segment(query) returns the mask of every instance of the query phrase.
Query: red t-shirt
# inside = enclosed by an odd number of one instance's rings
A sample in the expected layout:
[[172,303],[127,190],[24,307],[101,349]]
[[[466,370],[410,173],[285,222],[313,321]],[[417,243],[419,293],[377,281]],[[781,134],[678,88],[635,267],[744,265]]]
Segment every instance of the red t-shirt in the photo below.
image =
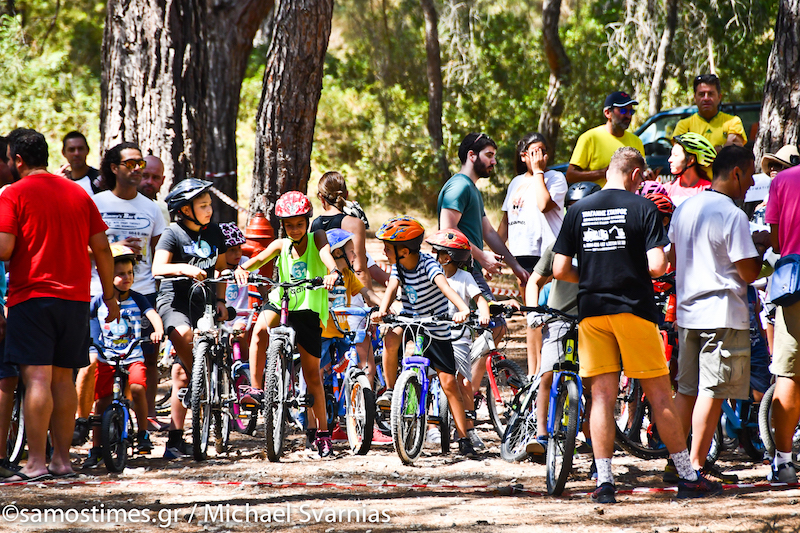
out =
[[90,236],[103,232],[107,229],[95,204],[81,186],[64,177],[47,174],[34,174],[6,187],[0,197],[0,232],[13,234],[16,238],[15,245],[9,265],[9,281],[7,305],[11,307],[32,298],[50,297],[74,301],[90,301],[90,273],[91,265],[87,248]]

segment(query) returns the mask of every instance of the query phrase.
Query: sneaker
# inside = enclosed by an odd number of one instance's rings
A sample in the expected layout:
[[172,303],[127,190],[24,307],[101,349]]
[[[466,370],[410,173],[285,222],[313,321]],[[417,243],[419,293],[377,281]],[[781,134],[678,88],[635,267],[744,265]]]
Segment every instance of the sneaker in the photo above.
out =
[[83,468],[95,469],[100,467],[104,465],[104,460],[101,451],[101,447],[94,447],[90,449],[87,459],[83,463]]
[[674,484],[680,482],[680,478],[678,475],[677,470],[672,459],[668,459],[667,464],[664,469],[663,478],[662,476],[663,482],[668,483]]
[[780,465],[776,467],[773,465],[770,472],[767,477],[768,481],[776,483],[798,483],[797,473],[793,463],[789,462]]
[[475,450],[485,450],[486,448],[485,443],[481,439],[477,433],[477,432],[474,428],[467,431],[467,437],[469,438],[472,445]]
[[166,459],[176,459],[190,457],[193,453],[192,446],[184,440],[182,439],[176,443],[169,443],[168,441],[163,457]]
[[392,399],[393,393],[393,389],[386,389],[382,395],[377,399],[376,404],[378,408],[391,408]]
[[472,444],[469,438],[465,438],[458,439],[458,455],[472,459],[475,459],[479,457]]
[[305,430],[306,438],[305,449],[317,451],[315,440],[316,442],[317,428],[309,428]]
[[253,408],[259,408],[263,402],[264,396],[264,392],[262,389],[258,389],[249,385],[240,385],[240,399],[239,403],[244,407]]
[[545,454],[548,442],[548,436],[539,436],[534,439],[529,441],[526,445],[526,452],[530,454],[539,455]]
[[5,478],[13,476],[17,474],[21,469],[19,465],[12,463],[6,458],[2,458],[0,461],[0,478]]
[[72,441],[72,446],[81,446],[88,441],[90,426],[87,418],[77,418],[75,421],[75,426]]
[[441,432],[438,426],[435,426],[428,429],[426,433],[426,442],[433,444],[437,444],[435,445],[441,444]]
[[740,481],[736,474],[726,473],[722,472],[720,468],[715,464],[707,464],[700,470],[707,478],[718,480],[724,484],[736,484]]
[[333,451],[331,437],[329,432],[325,431],[317,431],[317,434],[315,442],[318,451],[321,458],[329,457],[333,455]]
[[333,431],[332,431],[330,436],[332,443],[348,443],[348,436],[346,432],[342,430],[340,425],[336,424]]
[[594,490],[591,496],[592,500],[597,503],[603,504],[616,503],[615,494],[615,488],[614,484],[607,482],[603,483]]
[[393,446],[393,439],[383,434],[377,426],[373,426],[373,434],[372,438],[371,445],[376,446]]
[[722,492],[723,488],[721,483],[712,480],[707,477],[699,470],[697,473],[698,476],[696,481],[688,481],[681,478],[678,483],[678,498],[694,498],[717,494]]
[[575,454],[592,454],[593,452],[592,446],[588,443],[584,441],[579,441],[578,445],[577,443]]
[[153,445],[150,439],[149,432],[143,431],[137,434],[137,440],[135,452],[139,455],[145,455],[150,453],[153,449]]

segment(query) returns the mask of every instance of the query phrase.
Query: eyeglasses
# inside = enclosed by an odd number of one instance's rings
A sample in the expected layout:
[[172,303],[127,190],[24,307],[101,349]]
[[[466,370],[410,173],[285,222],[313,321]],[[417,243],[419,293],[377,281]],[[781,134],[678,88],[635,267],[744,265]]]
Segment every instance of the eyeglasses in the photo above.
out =
[[615,109],[618,111],[621,116],[633,116],[637,110],[633,109],[629,109],[617,107]]
[[120,166],[121,165],[125,166],[128,170],[132,171],[136,169],[144,169],[146,166],[146,161],[142,159],[129,159],[120,162]]

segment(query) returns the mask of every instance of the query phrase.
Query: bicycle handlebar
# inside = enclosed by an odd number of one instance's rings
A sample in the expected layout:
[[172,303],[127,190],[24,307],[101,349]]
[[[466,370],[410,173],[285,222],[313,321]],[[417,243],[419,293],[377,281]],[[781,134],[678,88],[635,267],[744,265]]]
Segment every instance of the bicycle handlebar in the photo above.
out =
[[570,322],[578,322],[579,318],[577,316],[568,314],[561,311],[557,309],[546,306],[537,306],[531,307],[525,306],[521,306],[519,311],[525,313],[532,312],[550,315],[556,317],[562,318]]
[[131,355],[131,354],[141,342],[144,342],[150,339],[144,338],[137,338],[130,343],[123,354],[117,354],[116,352],[112,352],[113,356],[106,356],[106,349],[111,350],[110,349],[98,343],[96,339],[90,337],[90,343],[102,356],[105,360],[112,362],[121,362]]

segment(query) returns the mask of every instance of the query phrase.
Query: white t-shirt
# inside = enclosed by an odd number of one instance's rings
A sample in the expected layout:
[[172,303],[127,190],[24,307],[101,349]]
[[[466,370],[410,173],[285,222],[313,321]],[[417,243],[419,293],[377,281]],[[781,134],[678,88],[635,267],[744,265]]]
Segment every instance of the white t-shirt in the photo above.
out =
[[[234,282],[229,282],[226,286],[225,301],[226,299],[226,306],[234,308],[237,312],[250,310],[249,301],[249,285],[240,286]],[[237,323],[247,323],[248,316],[238,316],[238,313],[236,317],[226,322],[227,326],[233,326]],[[246,256],[242,256],[239,262],[240,266],[250,259]]]
[[543,213],[539,210],[533,186],[533,178],[524,174],[515,177],[509,186],[501,209],[507,213],[508,223],[508,248],[513,256],[540,256],[545,248],[555,240],[560,231],[564,217],[564,202],[568,187],[564,174],[549,169],[544,175],[544,181],[552,199],[559,207]]
[[[142,258],[135,265],[133,290],[144,295],[148,295],[156,292],[156,285],[151,271],[152,261],[151,238],[162,234],[166,226],[161,211],[155,203],[140,193],[133,200],[125,200],[118,197],[111,191],[103,191],[92,197],[104,221],[110,228],[106,231],[110,244],[131,237],[135,237],[140,239]],[[97,270],[93,267],[91,291],[92,295],[98,294],[102,289]]]
[[747,298],[747,286],[738,273],[734,263],[740,260],[757,256],[746,214],[725,195],[708,189],[688,199],[678,207],[673,216],[669,231],[669,237],[675,249],[676,257],[677,318],[678,326],[689,329],[710,329],[727,328],[739,330],[749,330],[749,316]]
[[82,178],[77,180],[72,180],[77,184],[81,186],[87,193],[90,197],[94,197],[94,192],[91,185],[91,180],[87,175]]

